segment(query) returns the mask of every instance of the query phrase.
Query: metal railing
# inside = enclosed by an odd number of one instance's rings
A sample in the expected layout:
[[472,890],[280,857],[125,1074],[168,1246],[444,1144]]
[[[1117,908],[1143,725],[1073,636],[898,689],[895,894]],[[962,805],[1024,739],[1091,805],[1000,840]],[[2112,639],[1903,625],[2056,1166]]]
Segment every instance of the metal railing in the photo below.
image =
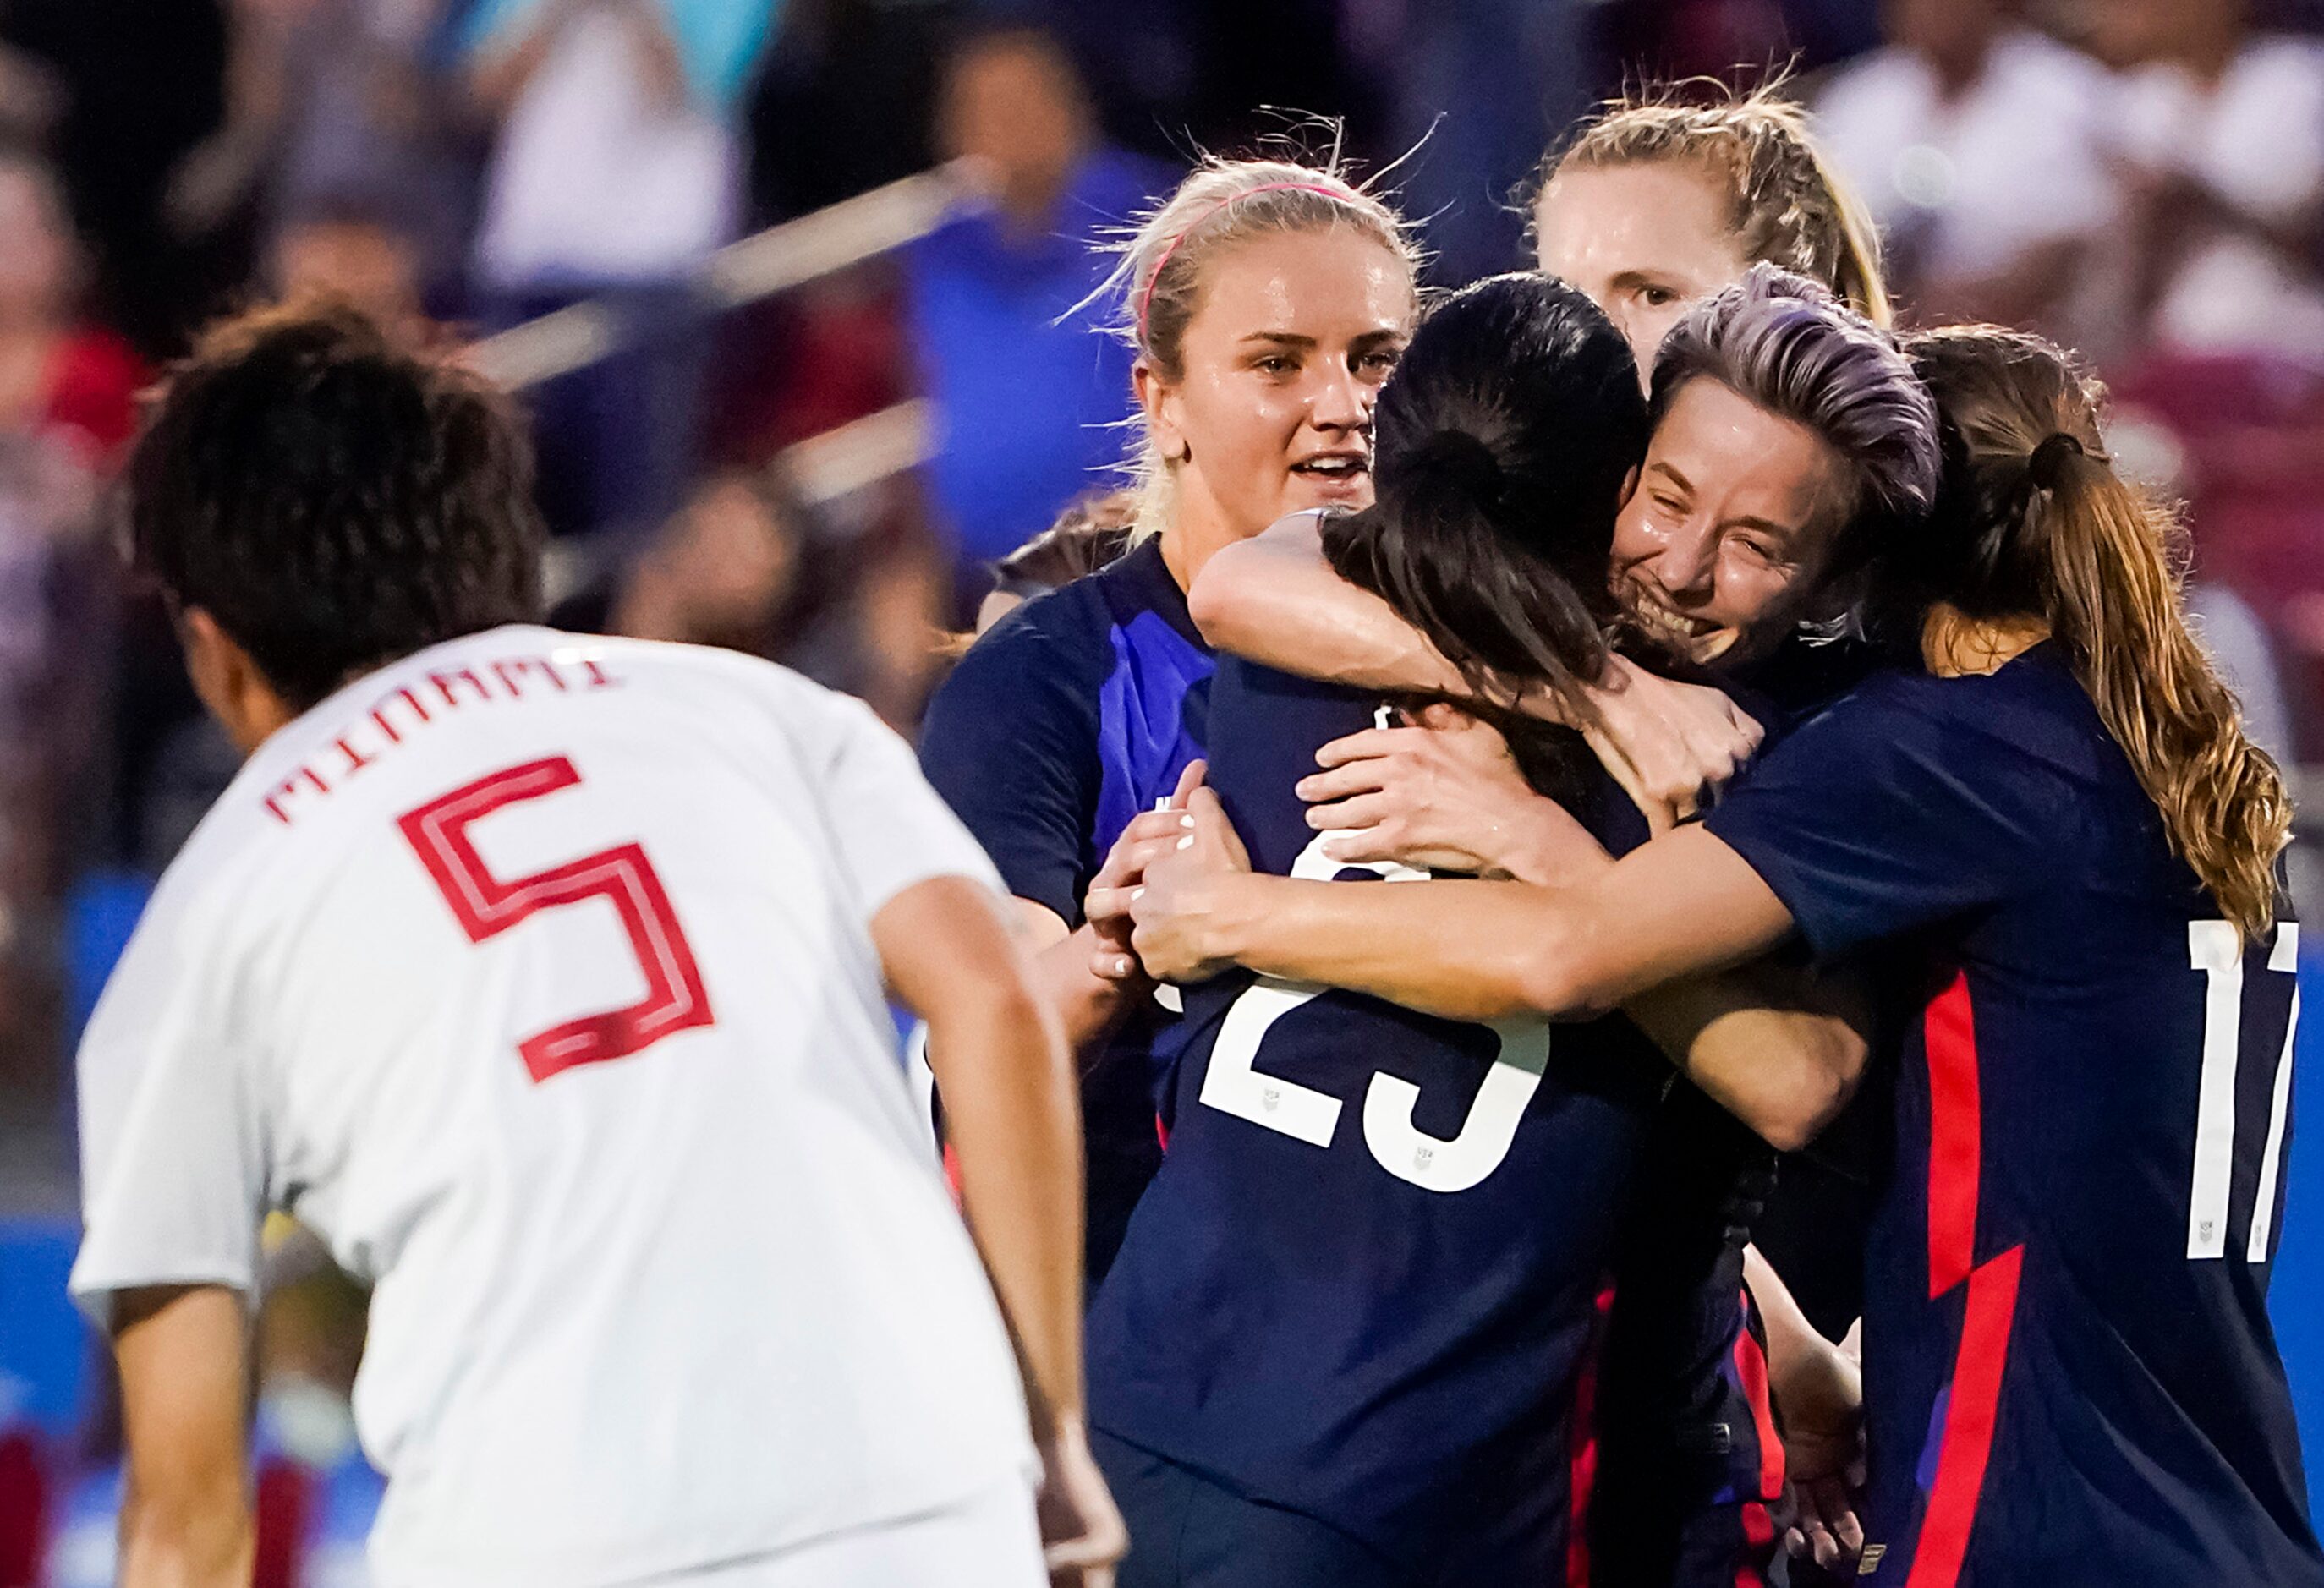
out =
[[[694,313],[708,319],[853,267],[927,235],[977,194],[955,166],[944,166],[899,180],[739,240],[709,254],[687,283]],[[911,400],[794,445],[779,459],[785,472],[809,503],[830,502],[926,461],[933,443],[933,412],[926,401]],[[482,339],[466,351],[469,365],[507,387],[521,391],[585,367],[621,351],[641,329],[614,301],[599,298],[577,303]]]

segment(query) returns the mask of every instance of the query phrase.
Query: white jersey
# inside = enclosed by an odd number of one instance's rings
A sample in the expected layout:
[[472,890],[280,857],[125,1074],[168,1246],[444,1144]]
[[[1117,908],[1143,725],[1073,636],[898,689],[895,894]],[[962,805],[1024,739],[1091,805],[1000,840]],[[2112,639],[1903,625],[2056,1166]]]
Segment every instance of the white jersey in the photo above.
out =
[[1000,884],[982,852],[922,780],[907,747],[864,708],[770,664],[715,651],[508,627],[435,647],[362,679],[272,736],[243,770],[165,876],[96,1013],[79,1056],[87,1232],[71,1285],[93,1312],[124,1287],[212,1281],[251,1290],[262,1210],[287,1208],[375,1289],[355,1409],[366,1450],[391,1481],[372,1549],[382,1583],[599,1585],[734,1559],[957,1502],[1033,1471],[1020,1386],[990,1285],[940,1180],[901,1073],[868,922],[901,889],[944,873]]

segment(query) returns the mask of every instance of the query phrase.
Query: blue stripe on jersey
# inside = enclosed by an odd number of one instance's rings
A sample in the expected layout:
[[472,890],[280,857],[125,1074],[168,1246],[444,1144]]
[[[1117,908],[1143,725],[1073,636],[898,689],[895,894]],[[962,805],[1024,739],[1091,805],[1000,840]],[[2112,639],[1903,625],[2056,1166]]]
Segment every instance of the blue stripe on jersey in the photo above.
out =
[[1203,748],[1187,723],[1189,698],[1214,670],[1214,658],[1157,610],[1148,607],[1111,625],[1109,638],[1115,662],[1099,694],[1098,749],[1101,774],[1093,834],[1099,863],[1135,816],[1170,795],[1187,764],[1201,755]]
[[[924,771],[994,860],[1010,891],[1078,927],[1086,887],[1130,819],[1171,793],[1186,763],[1202,753],[1212,659],[1187,615],[1185,599],[1154,541],[1145,542],[1100,571],[1027,603],[974,644],[932,700],[919,743]],[[1088,1161],[1088,1271],[1093,1287],[1104,1273],[1134,1204],[1160,1158],[1155,1126],[1155,1090],[1176,1020],[1149,999],[1122,1022],[1084,1068],[1082,1103]]]

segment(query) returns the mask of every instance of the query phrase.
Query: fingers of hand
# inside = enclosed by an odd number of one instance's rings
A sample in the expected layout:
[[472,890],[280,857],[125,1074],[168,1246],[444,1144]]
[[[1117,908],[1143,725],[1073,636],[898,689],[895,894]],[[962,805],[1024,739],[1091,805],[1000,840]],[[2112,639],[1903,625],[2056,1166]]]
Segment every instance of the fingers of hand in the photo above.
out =
[[1423,727],[1370,728],[1328,743],[1315,752],[1317,766],[1328,769],[1418,747],[1425,742],[1430,730]]
[[1117,922],[1131,918],[1134,897],[1143,890],[1130,886],[1093,886],[1084,897],[1084,918],[1092,921]]
[[1385,786],[1392,762],[1379,758],[1371,758],[1306,776],[1295,785],[1295,795],[1311,805],[1342,799],[1351,795],[1374,791]]
[[1374,827],[1395,817],[1402,808],[1400,803],[1385,793],[1368,793],[1323,805],[1311,805],[1304,815],[1307,826],[1315,831],[1345,830]]
[[1205,760],[1198,758],[1189,762],[1182,771],[1169,803],[1170,808],[1182,808],[1195,788],[1203,786],[1207,777],[1207,763]]
[[1398,823],[1390,822],[1366,826],[1327,841],[1323,853],[1333,861],[1351,864],[1406,860],[1409,845]]

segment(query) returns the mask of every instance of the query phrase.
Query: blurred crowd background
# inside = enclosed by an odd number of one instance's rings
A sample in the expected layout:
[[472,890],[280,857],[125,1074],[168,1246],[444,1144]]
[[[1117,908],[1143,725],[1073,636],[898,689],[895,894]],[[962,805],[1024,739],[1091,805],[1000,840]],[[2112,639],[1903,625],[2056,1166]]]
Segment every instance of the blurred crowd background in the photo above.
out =
[[[214,313],[286,293],[333,291],[447,347],[477,340],[534,414],[561,623],[747,648],[862,696],[907,733],[1001,557],[1113,475],[1128,406],[1128,356],[1100,300],[1106,233],[1167,189],[1198,148],[1241,152],[1271,137],[1387,169],[1445,285],[1529,263],[1522,188],[1562,129],[1627,85],[1702,74],[1747,85],[1783,72],[1879,221],[1905,317],[2030,324],[2086,351],[2117,390],[2116,451],[2191,503],[2207,630],[2240,685],[2259,737],[2292,763],[2324,752],[2324,0],[0,0],[0,1585],[110,1580],[103,1383],[30,1364],[87,1355],[60,1296],[73,1225],[69,1044],[148,886],[233,770],[233,753],[199,717],[159,606],[119,570],[108,536],[107,478],[135,424],[138,393]],[[360,1305],[298,1265],[267,1338],[272,1523],[261,1584],[357,1581],[360,1526],[375,1494],[348,1448],[342,1399],[360,1343]],[[719,251],[786,221],[773,245]]]

